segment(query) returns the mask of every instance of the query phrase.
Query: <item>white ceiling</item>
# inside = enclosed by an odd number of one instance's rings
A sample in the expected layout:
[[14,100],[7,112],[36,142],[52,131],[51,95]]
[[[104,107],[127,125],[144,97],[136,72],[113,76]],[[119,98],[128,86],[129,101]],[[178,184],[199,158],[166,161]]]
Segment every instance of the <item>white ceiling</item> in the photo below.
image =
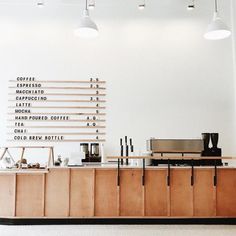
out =
[[[185,18],[190,19],[190,17],[203,20],[208,22],[212,16],[214,4],[214,0],[195,0],[196,8],[194,11],[188,12],[186,9],[188,4],[192,2],[192,0],[146,0],[146,8],[142,11],[138,10],[138,6],[139,0],[95,0],[96,4],[95,10],[91,13],[93,17],[97,19],[102,18],[110,18],[123,19],[140,17],[153,18],[159,18],[157,19],[165,18],[172,19]],[[38,11],[36,4],[37,4],[37,0],[0,0],[0,18],[3,17],[20,18],[29,17],[35,18],[40,11],[46,17],[58,17],[61,19],[79,16],[85,5],[85,0],[45,0],[46,6]],[[222,17],[226,19],[226,23],[230,21],[230,8],[232,0],[218,0],[219,9]]]

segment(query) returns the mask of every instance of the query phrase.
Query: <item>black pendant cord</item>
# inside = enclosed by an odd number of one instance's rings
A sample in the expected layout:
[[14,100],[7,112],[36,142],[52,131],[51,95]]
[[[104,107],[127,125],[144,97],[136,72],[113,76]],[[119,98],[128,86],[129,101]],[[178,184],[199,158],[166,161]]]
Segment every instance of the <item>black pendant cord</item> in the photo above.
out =
[[215,0],[215,12],[218,12],[218,7],[217,0]]
[[88,8],[88,0],[86,0],[86,4],[85,9],[87,12]]

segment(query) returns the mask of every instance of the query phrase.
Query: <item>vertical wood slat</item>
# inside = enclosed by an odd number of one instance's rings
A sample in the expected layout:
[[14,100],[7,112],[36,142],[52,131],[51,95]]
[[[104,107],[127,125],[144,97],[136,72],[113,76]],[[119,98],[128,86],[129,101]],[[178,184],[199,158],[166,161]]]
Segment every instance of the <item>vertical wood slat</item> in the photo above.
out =
[[170,199],[171,209],[171,216],[193,216],[193,201],[192,203],[193,195],[191,183],[191,170],[182,168],[180,169],[172,169],[171,172],[170,189],[171,195]]
[[117,186],[117,216],[120,216],[120,188],[121,187]]
[[194,179],[193,194],[194,212],[194,216],[200,216],[202,217],[207,216],[211,216],[209,217],[215,216],[216,208],[216,203],[215,198],[216,188],[214,185],[213,177],[214,177],[213,169],[211,168],[196,168],[195,172],[194,173]]
[[69,169],[69,197],[68,212],[68,218],[71,214],[71,169]]
[[17,183],[17,176],[15,172],[14,177],[14,218],[16,215],[16,197]]
[[119,215],[118,210],[118,198],[117,175],[117,171],[113,169],[96,169],[95,184],[95,212],[95,216],[117,216]]
[[43,217],[43,185],[43,174],[36,173],[34,174],[20,173],[22,174],[17,174],[16,201],[16,216],[21,217]]
[[145,216],[146,207],[145,206],[145,186],[142,186],[142,216]]
[[213,196],[214,208],[214,212],[213,216],[217,216],[217,193],[216,186],[213,186]]
[[71,177],[70,198],[70,216],[75,217],[90,217],[94,216],[94,175],[95,171],[93,167],[93,169],[85,168],[87,169],[71,169]]
[[234,168],[226,168],[228,169],[222,168],[218,168],[218,175],[216,191],[217,214],[217,216],[221,216],[236,217],[236,169]]
[[16,214],[14,214],[15,210],[14,211],[15,205],[15,175],[13,174],[2,174],[1,172],[0,177],[0,217],[12,217]]
[[142,181],[142,171],[139,169],[122,169],[120,173],[121,173],[120,188],[120,215],[123,216],[142,216],[143,212],[143,208],[142,203],[143,203],[143,199],[142,192],[143,194],[142,188],[143,190]]
[[43,210],[42,208],[43,216],[45,216],[45,186],[46,176],[44,175],[46,175],[44,172],[43,176],[42,189],[43,189],[42,194],[42,204]]
[[45,194],[46,192],[45,203],[45,216],[48,217],[66,217],[68,216],[69,208],[69,191],[70,191],[68,183],[70,176],[70,170],[67,168],[51,168],[47,174],[46,175],[46,189]]
[[96,179],[96,170],[94,167],[93,172],[93,202],[92,200],[93,204],[93,216],[95,216],[95,204],[96,194],[95,196],[96,192],[95,194]]
[[171,195],[170,186],[168,186],[167,189],[167,216],[170,217],[171,215]]
[[163,169],[159,169],[158,171],[152,169],[148,169],[146,170],[145,179],[145,197],[144,201],[145,211],[145,216],[168,216],[169,211],[169,194],[168,190],[169,188],[167,185],[167,170]]

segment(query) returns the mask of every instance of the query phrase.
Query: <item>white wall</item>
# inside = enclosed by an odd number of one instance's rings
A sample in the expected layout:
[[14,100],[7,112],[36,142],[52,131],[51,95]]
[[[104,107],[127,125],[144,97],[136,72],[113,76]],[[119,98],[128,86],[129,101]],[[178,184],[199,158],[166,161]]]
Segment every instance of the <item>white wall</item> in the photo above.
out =
[[[5,146],[6,136],[7,89],[9,79],[14,79],[18,76],[35,76],[39,79],[87,79],[92,76],[96,76],[107,81],[108,95],[107,137],[106,150],[107,154],[118,153],[120,137],[126,135],[134,137],[137,150],[145,149],[145,142],[149,137],[170,138],[198,138],[202,132],[220,132],[220,144],[225,155],[235,154],[234,135],[234,112],[235,108],[234,97],[234,81],[231,39],[214,42],[204,40],[202,36],[212,17],[213,0],[198,0],[196,11],[190,12],[186,11],[187,0],[167,0],[163,1],[151,0],[147,1],[147,8],[142,12],[137,9],[136,0],[107,1],[103,0],[97,1],[97,7],[91,14],[100,28],[100,36],[94,40],[84,40],[74,37],[73,30],[79,20],[83,6],[82,1],[78,4],[49,4],[56,1],[48,1],[48,6],[43,9],[38,9],[24,0],[24,4],[0,5],[0,53],[1,77],[0,98],[2,111],[0,115],[0,127],[1,131],[0,144]],[[220,7],[222,18],[230,25],[231,17],[230,0],[220,1]],[[78,144],[64,144],[56,147],[57,153],[65,155],[72,149],[78,149]]]

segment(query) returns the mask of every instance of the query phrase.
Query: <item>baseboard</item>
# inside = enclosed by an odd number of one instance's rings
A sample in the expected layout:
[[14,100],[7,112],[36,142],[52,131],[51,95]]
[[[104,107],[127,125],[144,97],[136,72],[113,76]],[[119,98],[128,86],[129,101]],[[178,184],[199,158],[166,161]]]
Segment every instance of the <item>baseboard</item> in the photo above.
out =
[[178,225],[198,225],[202,224],[207,225],[236,225],[236,218],[62,218],[58,219],[50,218],[44,219],[46,218],[0,218],[0,224],[3,225],[70,225],[74,224],[89,225],[101,225],[99,224],[106,225],[134,225],[138,224],[138,225],[142,224],[149,225],[161,224]]

